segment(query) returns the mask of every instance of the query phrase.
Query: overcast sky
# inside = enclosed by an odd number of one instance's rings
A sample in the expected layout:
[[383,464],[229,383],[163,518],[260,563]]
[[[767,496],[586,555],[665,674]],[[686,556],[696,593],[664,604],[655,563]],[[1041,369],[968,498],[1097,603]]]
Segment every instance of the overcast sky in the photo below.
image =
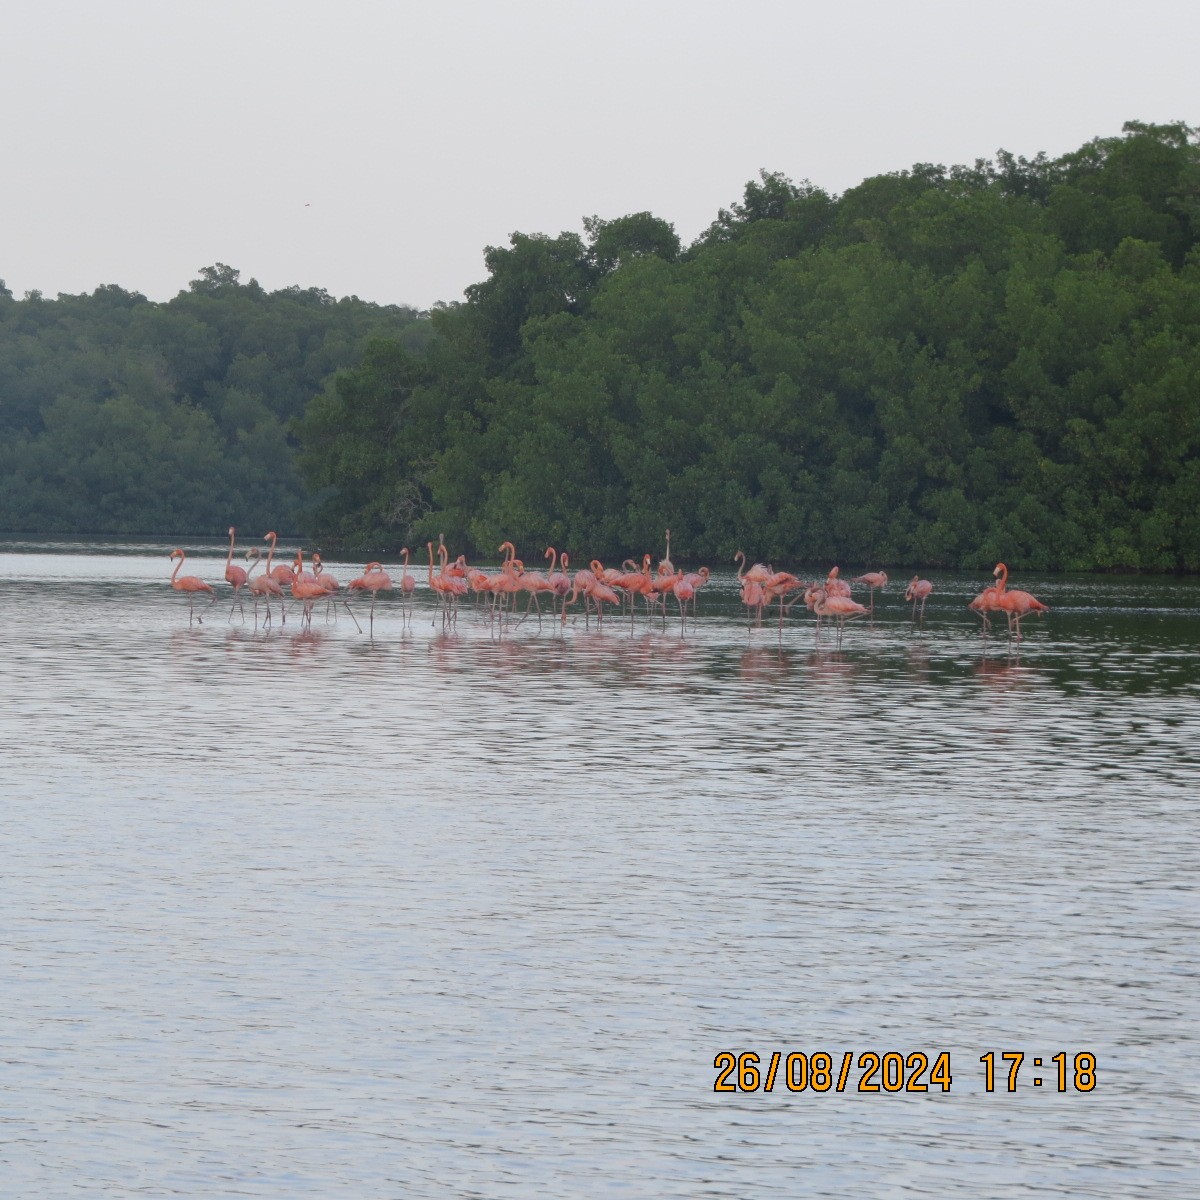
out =
[[185,287],[201,267],[221,260],[272,289],[296,283],[390,304],[450,301],[484,275],[483,249],[513,232],[580,231],[581,218],[651,210],[691,241],[762,167],[839,192],[872,175],[924,162],[970,162],[1003,147],[1017,154],[1062,153],[1095,136],[1117,135],[1124,120],[1200,122],[1200,2],[929,1],[677,0],[422,0],[0,0],[4,31],[0,46],[0,275],[14,292],[78,293],[109,282],[164,300]]

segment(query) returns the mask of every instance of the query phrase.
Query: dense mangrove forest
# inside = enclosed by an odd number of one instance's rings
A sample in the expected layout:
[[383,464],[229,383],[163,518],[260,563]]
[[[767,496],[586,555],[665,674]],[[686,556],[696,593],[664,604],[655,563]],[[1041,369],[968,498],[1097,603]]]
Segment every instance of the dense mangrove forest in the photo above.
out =
[[268,293],[254,279],[242,284],[239,271],[220,263],[203,269],[187,289],[165,304],[109,284],[88,295],[59,295],[54,301],[34,292],[17,301],[0,282],[0,530],[46,534],[216,534],[233,522],[256,529],[302,530],[308,497],[297,467],[292,424],[334,373],[357,366],[369,341],[382,337],[419,354],[432,333],[427,316],[408,308],[372,305],[354,298],[336,300],[321,289],[290,288]]
[[581,232],[519,233],[485,253],[487,275],[460,302],[422,313],[293,289],[269,294],[218,264],[167,305],[110,286],[80,297],[0,296],[0,528],[50,532],[223,532],[227,524],[301,528],[333,549],[380,554],[443,533],[456,551],[489,555],[503,539],[614,556],[657,546],[670,525],[677,559],[726,562],[737,548],[777,564],[811,561],[973,568],[1002,560],[1037,569],[1200,570],[1200,136],[1186,124],[1131,124],[1059,158],[1001,153],[968,166],[923,165],[867,179],[840,195],[766,171],[689,246],[667,220],[649,213],[583,220]]

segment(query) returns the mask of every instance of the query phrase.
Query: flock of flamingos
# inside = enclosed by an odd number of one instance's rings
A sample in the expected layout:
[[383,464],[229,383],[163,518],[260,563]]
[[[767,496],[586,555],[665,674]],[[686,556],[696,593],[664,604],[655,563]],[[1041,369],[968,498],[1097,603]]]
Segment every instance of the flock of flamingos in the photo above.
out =
[[[644,554],[640,564],[628,558],[619,570],[604,567],[597,559],[570,575],[568,554],[548,548],[543,556],[550,561],[546,574],[526,569],[510,541],[498,547],[506,555],[498,572],[490,574],[468,565],[463,554],[451,562],[445,545],[428,543],[427,585],[437,598],[443,627],[456,623],[459,600],[473,592],[490,622],[507,623],[516,610],[519,596],[527,597],[522,621],[535,609],[541,626],[543,598],[549,602],[553,617],[565,624],[568,609],[582,597],[586,622],[593,611],[602,623],[606,606],[622,613],[627,606],[632,629],[639,595],[648,621],[660,614],[665,626],[669,595],[675,599],[683,632],[690,612],[695,621],[697,592],[710,581],[709,567],[691,573],[676,569],[670,558],[670,531],[666,530],[666,553],[652,573],[652,554]],[[243,590],[253,599],[256,629],[260,604],[265,605],[264,628],[272,623],[271,602],[277,602],[281,623],[285,623],[288,597],[301,608],[301,627],[310,627],[314,605],[325,600],[327,614],[339,602],[362,631],[346,597],[351,593],[371,596],[369,619],[372,632],[375,605],[380,592],[400,593],[405,622],[410,624],[417,579],[409,570],[409,550],[404,548],[401,579],[395,583],[379,562],[367,563],[362,575],[348,582],[345,593],[314,552],[307,571],[301,550],[290,564],[273,564],[278,534],[268,531],[263,540],[270,544],[263,571],[255,575],[263,556],[256,546],[245,551],[248,569],[234,563],[236,528],[230,527],[224,578],[234,591],[229,620],[236,606],[244,619]],[[792,607],[801,601],[816,617],[818,637],[822,619],[835,622],[839,644],[846,621],[874,612],[874,593],[888,585],[887,572],[870,572],[848,581],[841,579],[835,565],[822,583],[812,583],[757,563],[747,568],[744,553],[735,554],[742,600],[752,625],[760,625],[771,606],[777,604],[779,627]],[[1004,613],[1011,638],[1021,639],[1021,619],[1050,610],[1028,592],[1007,588],[1007,567],[1000,562],[992,575],[998,581],[974,598],[967,606],[982,618],[984,632],[990,627],[989,614]],[[198,594],[209,594],[208,608],[217,600],[214,586],[194,575],[179,575],[185,556],[182,549],[172,550],[171,588],[189,595],[189,623],[203,620],[194,607]],[[925,604],[934,584],[914,576],[904,592],[914,621],[923,620]],[[869,606],[852,600],[850,582],[869,587]]]

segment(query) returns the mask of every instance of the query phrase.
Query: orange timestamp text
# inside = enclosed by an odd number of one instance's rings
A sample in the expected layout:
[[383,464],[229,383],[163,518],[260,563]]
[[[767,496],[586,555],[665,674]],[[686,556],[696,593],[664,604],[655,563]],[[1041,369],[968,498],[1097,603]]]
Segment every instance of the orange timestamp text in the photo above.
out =
[[[713,1090],[718,1093],[773,1092],[777,1085],[791,1092],[925,1093],[950,1091],[953,1083],[950,1052],[899,1051],[875,1052],[784,1052],[776,1049],[763,1057],[754,1052],[719,1051],[712,1064],[717,1072]],[[1091,1092],[1096,1086],[1096,1055],[1086,1050],[1072,1055],[1062,1051],[1045,1059],[1046,1065],[1054,1064],[1054,1070],[1046,1070],[1046,1082],[1057,1085],[1057,1091]],[[995,1091],[998,1078],[1014,1092],[1021,1066],[1026,1058],[1025,1052],[1007,1051],[997,1055],[990,1051],[981,1057],[986,1092]],[[1029,1082],[1035,1087],[1042,1086],[1043,1076],[1031,1075]],[[1034,1068],[1043,1067],[1043,1058],[1032,1058]]]

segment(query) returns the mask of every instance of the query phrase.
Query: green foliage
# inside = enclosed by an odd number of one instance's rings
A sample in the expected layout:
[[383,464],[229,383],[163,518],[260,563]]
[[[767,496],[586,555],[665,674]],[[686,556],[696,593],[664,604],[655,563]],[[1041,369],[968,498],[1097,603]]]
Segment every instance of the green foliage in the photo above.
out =
[[736,548],[780,564],[798,561],[978,567],[1002,560],[1042,569],[1200,569],[1200,145],[1188,125],[1132,123],[1057,159],[999,154],[964,167],[927,164],[866,180],[840,197],[766,171],[688,248],[670,225],[649,213],[583,220],[583,234],[513,234],[506,246],[486,249],[487,277],[428,317],[295,288],[269,294],[218,262],[166,306],[111,286],[89,296],[15,299],[0,283],[0,524],[47,531],[218,530],[234,519],[276,528],[301,522],[307,492],[313,531],[344,546],[378,553],[445,534],[452,546],[485,555],[509,537],[529,553],[546,544],[611,559],[658,546],[668,525],[677,559],[728,560]]
[[297,469],[291,426],[336,370],[358,365],[367,340],[384,335],[417,347],[427,344],[429,321],[413,310],[336,300],[320,289],[290,288],[268,294],[253,280],[243,286],[236,270],[220,263],[203,269],[187,290],[163,305],[109,284],[90,294],[47,300],[34,293],[21,302],[0,286],[0,528],[46,533],[221,533],[232,521],[256,529],[299,529],[308,499]]
[[927,164],[865,181],[839,198],[767,171],[685,251],[670,226],[647,213],[583,221],[586,237],[513,234],[509,248],[488,250],[488,279],[469,290],[467,303],[435,314],[436,341],[419,379],[407,368],[390,377],[367,363],[314,402],[302,431],[309,447],[340,445],[348,465],[312,479],[335,490],[321,528],[366,545],[442,532],[471,553],[490,553],[503,538],[611,557],[658,545],[667,525],[680,558],[727,560],[738,547],[768,559],[981,566],[1003,559],[1041,568],[1200,568],[1200,151],[1188,126],[1128,124],[1120,137],[1096,140],[1059,160],[998,155],[962,168]]

